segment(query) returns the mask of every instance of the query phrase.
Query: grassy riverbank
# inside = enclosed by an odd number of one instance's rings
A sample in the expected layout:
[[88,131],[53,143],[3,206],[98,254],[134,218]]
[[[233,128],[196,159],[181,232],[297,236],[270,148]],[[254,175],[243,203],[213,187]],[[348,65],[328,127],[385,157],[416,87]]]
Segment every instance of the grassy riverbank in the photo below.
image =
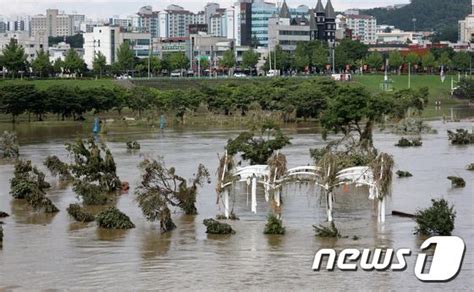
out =
[[3,84],[33,84],[37,89],[41,90],[45,90],[51,86],[60,85],[72,86],[76,86],[82,89],[92,88],[97,87],[103,87],[112,88],[117,85],[113,79],[96,79],[98,80],[92,79],[53,79],[31,80],[22,80],[18,79],[12,80],[7,79],[5,80],[0,79],[0,86]]

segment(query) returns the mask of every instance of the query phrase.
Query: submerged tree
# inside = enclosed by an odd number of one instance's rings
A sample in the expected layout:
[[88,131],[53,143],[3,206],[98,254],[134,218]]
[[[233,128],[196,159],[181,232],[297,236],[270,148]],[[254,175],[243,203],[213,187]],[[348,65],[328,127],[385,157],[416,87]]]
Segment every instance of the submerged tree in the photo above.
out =
[[18,160],[15,166],[14,175],[10,182],[11,186],[10,194],[16,199],[24,199],[36,210],[40,210],[46,213],[54,213],[60,210],[52,203],[50,199],[45,196],[46,194],[45,190],[51,186],[45,180],[45,174],[39,170],[28,161]]
[[121,186],[120,180],[116,173],[116,165],[110,150],[103,144],[97,145],[93,137],[86,140],[78,139],[75,144],[67,144],[66,149],[73,158],[73,162],[69,167],[73,176],[76,180],[80,180],[86,183],[96,183],[106,192],[113,192],[119,190]]
[[267,222],[265,226],[264,233],[265,234],[277,235],[281,235],[285,234],[286,229],[283,225],[282,220],[278,218],[273,214],[269,214]]
[[111,207],[98,214],[96,218],[97,225],[102,228],[111,229],[130,229],[135,228],[135,226],[128,216],[120,211],[115,207]]
[[255,128],[250,131],[240,133],[238,137],[229,140],[226,148],[229,155],[233,156],[241,152],[243,160],[249,160],[251,165],[266,164],[268,160],[275,151],[281,149],[285,146],[290,144],[290,138],[283,134],[280,128],[275,123],[266,121],[258,131]]
[[1,157],[5,159],[15,159],[19,157],[19,147],[16,134],[6,131],[0,136],[0,149]]
[[212,219],[205,219],[203,220],[203,224],[207,227],[206,232],[206,233],[211,234],[235,234],[235,232],[229,224],[220,222],[211,218]]
[[363,148],[367,150],[373,148],[373,128],[375,123],[384,121],[389,118],[396,119],[400,119],[406,116],[410,109],[415,109],[415,113],[421,111],[426,103],[428,94],[428,89],[424,88],[417,90],[402,90],[392,93],[384,93],[377,96],[371,94],[365,89],[361,87],[350,87],[347,86],[338,88],[336,97],[329,99],[327,107],[322,113],[321,120],[321,124],[323,127],[323,138],[325,138],[330,130],[336,133],[342,132],[346,137],[355,135],[358,139],[356,146]]
[[71,173],[70,173],[69,169],[69,165],[61,161],[57,156],[53,155],[49,156],[45,159],[44,164],[46,166],[53,176],[59,176],[60,181],[68,181],[72,179]]
[[456,132],[448,130],[448,138],[450,142],[454,145],[461,145],[474,144],[474,133],[469,133],[469,131],[464,129],[456,129]]
[[172,220],[170,208],[178,207],[188,215],[194,215],[198,213],[195,205],[198,187],[203,185],[205,182],[210,183],[210,178],[208,170],[201,163],[196,173],[190,181],[189,186],[186,179],[177,175],[174,167],[167,168],[162,159],[154,160],[145,159],[140,165],[144,172],[141,183],[136,192],[137,196],[137,201],[145,216],[150,221],[160,221],[161,230],[164,232],[172,230],[176,227]]
[[419,210],[416,214],[416,222],[417,224],[416,233],[424,235],[432,235],[449,236],[454,229],[454,225],[456,214],[454,210],[454,206],[449,206],[447,201],[443,199],[438,200],[432,199],[432,206],[428,208],[423,210]]
[[87,223],[87,222],[91,222],[95,220],[95,217],[91,214],[87,212],[78,204],[70,204],[68,208],[67,209],[68,214],[72,217],[78,222]]

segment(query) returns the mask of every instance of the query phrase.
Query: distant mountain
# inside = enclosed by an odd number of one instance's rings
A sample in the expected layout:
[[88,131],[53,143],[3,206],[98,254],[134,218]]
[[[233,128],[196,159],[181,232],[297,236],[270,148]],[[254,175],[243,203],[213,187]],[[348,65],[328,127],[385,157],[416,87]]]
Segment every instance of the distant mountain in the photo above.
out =
[[398,9],[393,9],[377,8],[361,11],[362,13],[373,16],[377,18],[377,24],[384,24],[393,25],[403,30],[409,31],[413,30],[413,23],[412,19],[416,17],[416,31],[435,31],[441,34],[448,33],[453,37],[454,31],[457,30],[458,20],[463,19],[471,12],[471,0],[412,0],[411,3]]

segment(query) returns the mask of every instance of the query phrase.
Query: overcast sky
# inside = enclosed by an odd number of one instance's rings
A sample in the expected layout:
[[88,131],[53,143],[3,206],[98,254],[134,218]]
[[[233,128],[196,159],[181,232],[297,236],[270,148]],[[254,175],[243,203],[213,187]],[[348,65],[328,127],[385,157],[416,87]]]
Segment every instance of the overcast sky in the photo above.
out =
[[[43,13],[48,8],[55,8],[63,10],[67,13],[75,11],[81,14],[85,14],[88,19],[105,18],[116,15],[123,16],[131,15],[137,12],[140,7],[146,5],[152,5],[155,10],[161,10],[171,4],[177,4],[182,6],[186,9],[193,11],[201,10],[207,2],[217,2],[223,7],[230,7],[236,0],[210,0],[212,1],[187,0],[96,0],[0,0],[0,15],[11,17],[21,15],[33,15]],[[410,0],[332,0],[334,8],[338,11],[342,11],[351,8],[362,8],[381,7],[395,4],[408,3]],[[312,7],[316,6],[317,0],[287,0],[289,7],[295,7],[302,4]],[[276,2],[276,0],[266,0],[269,2]],[[324,5],[327,0],[323,0]]]

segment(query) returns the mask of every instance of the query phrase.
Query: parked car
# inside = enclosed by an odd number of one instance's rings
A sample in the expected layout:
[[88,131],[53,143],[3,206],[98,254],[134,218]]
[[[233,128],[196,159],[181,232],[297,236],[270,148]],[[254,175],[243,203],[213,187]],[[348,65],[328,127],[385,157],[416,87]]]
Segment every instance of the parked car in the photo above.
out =
[[246,77],[248,76],[244,73],[238,72],[239,73],[234,73],[234,77],[241,78]]
[[170,77],[182,77],[182,72],[178,70],[174,70],[176,71],[172,71],[170,75]]
[[269,70],[267,74],[265,75],[268,77],[273,77],[278,76],[278,71],[276,70]]
[[125,74],[126,75],[122,75],[115,77],[119,80],[127,80],[133,78],[129,75]]

